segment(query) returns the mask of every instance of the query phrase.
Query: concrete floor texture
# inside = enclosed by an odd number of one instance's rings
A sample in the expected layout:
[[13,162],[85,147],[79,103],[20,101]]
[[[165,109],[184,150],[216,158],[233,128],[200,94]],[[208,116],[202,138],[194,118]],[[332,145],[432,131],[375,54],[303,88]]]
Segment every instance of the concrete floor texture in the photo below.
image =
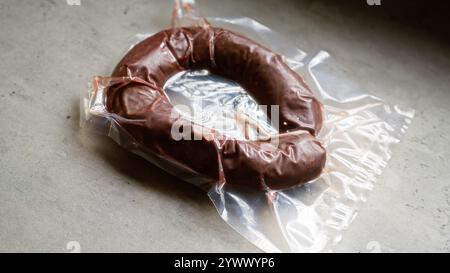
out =
[[[67,252],[68,242],[78,241],[83,252],[142,252],[256,252],[260,251],[223,222],[204,192],[163,172],[140,158],[118,147],[112,140],[79,129],[79,97],[93,75],[108,75],[135,33],[152,33],[168,26],[173,1],[128,0],[81,0],[79,6],[68,5],[66,0],[1,0],[0,8],[0,251],[38,252]],[[374,7],[361,5],[361,10],[328,1],[236,1],[204,1],[198,1],[202,14],[210,16],[244,16],[254,18],[283,35],[289,36],[294,43],[307,52],[328,51],[353,80],[370,93],[383,98],[390,103],[405,105],[416,109],[416,116],[401,143],[395,147],[393,157],[379,179],[375,188],[336,248],[337,252],[367,252],[371,241],[379,242],[382,252],[450,252],[450,122],[450,45],[442,37],[419,27],[402,23],[388,16],[372,14]]]

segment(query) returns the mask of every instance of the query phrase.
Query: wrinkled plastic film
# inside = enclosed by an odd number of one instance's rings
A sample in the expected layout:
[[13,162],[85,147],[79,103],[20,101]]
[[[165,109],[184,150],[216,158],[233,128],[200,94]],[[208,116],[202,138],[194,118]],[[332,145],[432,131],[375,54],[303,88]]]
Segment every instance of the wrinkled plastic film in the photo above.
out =
[[[216,27],[223,27],[247,36],[283,55],[290,66],[302,75],[324,105],[325,115],[324,126],[317,137],[327,149],[327,164],[320,177],[304,185],[276,191],[259,191],[213,181],[182,165],[147,150],[130,136],[117,122],[118,117],[105,110],[105,89],[117,79],[95,77],[89,92],[82,97],[82,125],[109,136],[126,149],[142,156],[154,164],[175,175],[206,190],[222,218],[239,233],[263,250],[270,252],[305,252],[328,251],[337,243],[356,215],[359,203],[365,200],[392,154],[392,147],[399,142],[413,116],[413,110],[403,110],[398,106],[390,106],[378,98],[366,94],[344,79],[333,74],[333,63],[329,61],[329,53],[323,52],[310,56],[261,24],[249,18],[207,18],[208,23]],[[165,86],[164,90],[174,105],[184,105],[184,115],[207,127],[214,128],[229,136],[241,139],[246,137],[235,119],[236,113],[249,116],[268,132],[275,132],[257,104],[240,86],[229,80],[212,75],[207,71],[189,71],[177,74]],[[138,35],[136,39],[141,40],[149,35]]]

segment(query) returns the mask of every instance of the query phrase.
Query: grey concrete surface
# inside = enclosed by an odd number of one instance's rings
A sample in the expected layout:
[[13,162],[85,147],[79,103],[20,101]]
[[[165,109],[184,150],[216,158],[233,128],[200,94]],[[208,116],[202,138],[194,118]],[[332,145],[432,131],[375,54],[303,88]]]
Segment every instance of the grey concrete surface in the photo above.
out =
[[[221,220],[204,193],[164,173],[137,157],[126,152],[109,140],[79,130],[79,95],[92,75],[107,75],[134,33],[157,31],[167,25],[172,1],[128,0],[81,0],[81,6],[68,6],[65,0],[1,0],[0,7],[0,251],[38,251],[65,252],[68,241],[79,241],[82,251],[126,251],[253,252],[259,250],[236,233]],[[363,11],[344,9],[338,4],[327,1],[199,1],[203,14],[214,16],[246,16],[254,18],[293,40],[297,45],[307,51],[326,50],[339,62],[344,73],[368,91],[394,103],[399,103],[415,108],[417,113],[403,141],[396,147],[393,157],[367,202],[361,208],[358,216],[335,251],[366,252],[369,242],[377,241],[385,252],[431,251],[450,252],[450,122],[450,46],[434,33],[387,18],[372,15],[369,6]]]

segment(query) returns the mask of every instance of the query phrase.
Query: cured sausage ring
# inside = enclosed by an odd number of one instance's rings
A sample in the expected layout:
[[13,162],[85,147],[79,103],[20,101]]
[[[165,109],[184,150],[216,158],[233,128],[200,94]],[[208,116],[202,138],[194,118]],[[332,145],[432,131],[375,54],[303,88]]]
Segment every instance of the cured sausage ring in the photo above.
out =
[[[117,122],[138,142],[151,152],[212,180],[258,188],[282,189],[307,182],[319,176],[326,162],[326,151],[314,136],[320,131],[323,121],[322,105],[315,97],[302,78],[285,63],[281,56],[245,37],[227,30],[208,26],[204,27],[174,28],[159,32],[143,41],[130,50],[117,66],[111,76],[125,79],[108,88],[106,95],[107,110],[119,116]],[[279,105],[279,135],[257,140],[240,140],[222,136],[216,131],[196,124],[174,111],[174,107],[164,92],[163,86],[170,77],[181,71],[206,69],[213,73],[235,81],[239,84],[261,105]],[[174,123],[182,124],[192,132],[193,140],[174,139],[171,133]],[[274,137],[278,138],[276,144],[272,141]],[[269,120],[273,113],[268,112]]]

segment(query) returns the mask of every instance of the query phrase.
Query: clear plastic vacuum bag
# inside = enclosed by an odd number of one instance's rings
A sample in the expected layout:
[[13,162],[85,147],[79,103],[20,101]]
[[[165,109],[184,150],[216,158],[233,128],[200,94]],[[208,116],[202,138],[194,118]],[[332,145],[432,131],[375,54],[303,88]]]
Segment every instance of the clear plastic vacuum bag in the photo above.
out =
[[[87,93],[83,94],[81,104],[81,121],[83,126],[111,137],[120,145],[141,156],[172,174],[205,189],[221,217],[238,232],[261,249],[268,252],[308,252],[331,251],[356,216],[359,204],[365,200],[391,156],[393,147],[400,141],[414,115],[413,110],[394,105],[389,105],[381,99],[363,92],[352,83],[334,73],[336,68],[327,52],[321,51],[310,56],[261,24],[250,18],[206,18],[213,27],[223,27],[248,37],[284,56],[287,63],[304,78],[324,106],[325,116],[324,125],[317,137],[327,150],[327,163],[320,177],[303,185],[283,190],[259,190],[208,181],[179,164],[147,150],[118,124],[117,115],[107,112],[105,104],[105,90],[120,79],[105,77],[95,77]],[[268,133],[277,133],[255,101],[238,84],[204,71],[188,71],[177,74],[166,83],[164,91],[174,105],[182,105],[178,110],[185,116],[206,127],[216,129],[224,135],[238,139],[251,138],[253,134],[243,130],[236,116],[250,116],[253,122]],[[183,7],[178,6],[175,10],[174,25],[194,24],[198,19],[182,13]],[[138,34],[136,38],[136,43],[151,35]],[[191,9],[193,1],[188,1]]]

